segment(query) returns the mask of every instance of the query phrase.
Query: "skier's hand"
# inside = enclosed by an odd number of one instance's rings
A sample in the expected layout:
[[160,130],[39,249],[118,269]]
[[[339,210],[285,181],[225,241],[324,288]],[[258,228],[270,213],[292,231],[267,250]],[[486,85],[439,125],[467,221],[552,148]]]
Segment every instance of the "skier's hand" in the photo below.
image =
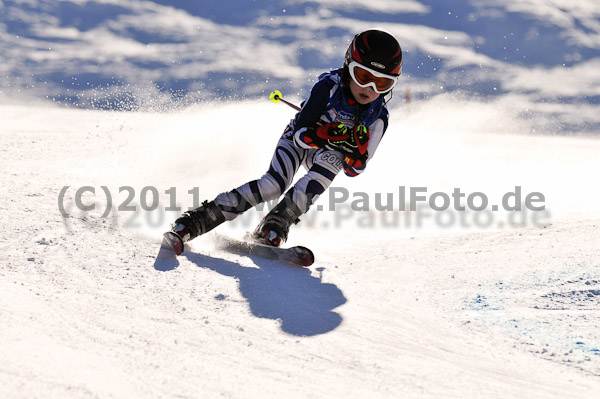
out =
[[309,128],[303,136],[304,142],[315,148],[321,148],[341,152],[344,156],[344,160],[349,166],[360,167],[365,163],[368,156],[367,151],[370,134],[369,130],[365,125],[360,125],[352,129],[342,123],[330,123],[314,128]]
[[350,155],[354,156],[355,158],[359,158],[367,154],[368,143],[370,136],[370,131],[365,125],[359,125],[354,128],[352,133],[346,141],[353,149],[352,153]]
[[304,142],[314,148],[319,149],[323,148],[331,150],[337,150],[335,147],[350,137],[347,126],[341,123],[328,123],[320,126],[308,128],[301,137]]
[[341,123],[329,123],[324,125],[317,127],[316,131],[316,135],[321,139],[332,145],[336,145],[341,143],[350,138],[350,134],[349,129],[345,124]]
[[349,166],[358,168],[364,165],[368,157],[368,143],[370,136],[369,129],[363,125],[358,125],[353,130],[347,139],[342,143],[337,144],[338,150],[342,152],[344,156],[344,162]]

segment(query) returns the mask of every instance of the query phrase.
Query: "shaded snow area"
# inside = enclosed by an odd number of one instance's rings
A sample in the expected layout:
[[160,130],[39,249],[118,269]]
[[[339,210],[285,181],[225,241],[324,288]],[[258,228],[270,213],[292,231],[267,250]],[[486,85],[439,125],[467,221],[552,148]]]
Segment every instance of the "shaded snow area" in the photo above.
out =
[[36,101],[42,99],[84,108],[105,109],[133,109],[164,106],[174,99],[188,104],[220,97],[234,99],[263,98],[275,89],[304,100],[320,73],[341,66],[345,51],[354,33],[373,28],[385,29],[398,38],[404,51],[403,86],[396,94],[402,98],[406,87],[414,98],[426,98],[442,94],[460,92],[486,97],[510,94],[521,98],[521,118],[543,117],[536,130],[548,132],[598,132],[600,117],[597,108],[600,98],[600,7],[596,0],[486,0],[427,0],[355,0],[203,1],[181,0],[2,0],[0,4],[0,94]]
[[[200,201],[264,173],[277,137],[293,113],[283,106],[260,102],[200,105],[169,113],[72,110],[33,106],[1,105],[0,209],[2,258],[0,272],[0,396],[4,398],[292,397],[303,398],[376,397],[535,398],[596,397],[600,384],[600,220],[597,203],[600,142],[594,138],[515,134],[506,124],[511,109],[505,104],[466,103],[457,108],[456,101],[440,99],[395,109],[385,143],[364,174],[356,178],[338,176],[333,186],[349,189],[349,200],[330,212],[331,192],[294,227],[288,243],[311,246],[318,260],[307,269],[216,250],[214,233],[195,240],[178,259],[161,245],[161,234],[179,212],[164,210],[172,205],[193,206],[195,188]],[[492,203],[516,185],[546,195],[543,224],[525,215],[517,215],[518,224],[499,223],[512,219],[498,211],[493,225],[475,224],[473,214],[463,223],[441,223],[432,209],[422,209],[423,224],[416,223],[419,212],[346,211],[356,194],[397,193],[400,185],[450,193],[453,187],[486,193]],[[265,214],[253,209],[234,223],[217,228],[218,234],[239,237]],[[244,128],[222,121],[227,114],[246,121]],[[155,186],[160,204],[152,212],[152,190]],[[118,209],[129,197],[131,189],[136,197],[126,204],[136,210]],[[429,117],[434,111],[449,116],[437,122]],[[479,118],[463,123],[474,109]],[[398,222],[383,221],[395,214]],[[519,133],[527,126],[513,125]]]

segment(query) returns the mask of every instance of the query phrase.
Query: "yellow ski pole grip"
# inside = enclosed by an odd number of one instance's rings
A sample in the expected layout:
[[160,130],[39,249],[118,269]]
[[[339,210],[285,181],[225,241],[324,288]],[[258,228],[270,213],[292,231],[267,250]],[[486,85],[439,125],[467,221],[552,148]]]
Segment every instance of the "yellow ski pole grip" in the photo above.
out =
[[301,109],[300,107],[294,104],[293,104],[286,100],[282,98],[282,94],[278,89],[270,94],[270,99],[273,103],[277,103],[282,102],[287,105],[296,110],[296,111],[300,111]]
[[270,93],[270,99],[273,103],[277,103],[280,102],[282,97],[282,93],[278,90],[277,90]]

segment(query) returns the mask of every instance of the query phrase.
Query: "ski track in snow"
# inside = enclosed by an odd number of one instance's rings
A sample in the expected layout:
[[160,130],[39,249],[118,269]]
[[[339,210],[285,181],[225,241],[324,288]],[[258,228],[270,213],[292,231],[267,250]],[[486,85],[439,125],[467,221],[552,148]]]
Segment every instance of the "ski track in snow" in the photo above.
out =
[[[243,103],[220,106],[203,105],[174,113],[118,113],[2,105],[0,111],[5,123],[0,131],[2,179],[0,246],[4,254],[0,271],[0,396],[8,398],[167,397],[379,397],[534,398],[595,397],[600,386],[600,313],[600,242],[593,184],[584,184],[583,177],[556,173],[561,167],[584,168],[597,166],[598,139],[526,136],[478,132],[477,125],[460,134],[446,123],[445,140],[464,161],[398,175],[394,185],[404,184],[403,178],[435,186],[469,166],[472,155],[482,162],[481,167],[494,176],[498,152],[511,151],[520,179],[527,184],[539,178],[538,169],[527,162],[544,148],[556,163],[551,180],[538,179],[542,190],[576,179],[580,192],[547,198],[554,219],[544,227],[467,231],[342,228],[314,228],[298,225],[289,244],[307,244],[316,252],[317,262],[307,270],[217,251],[210,235],[194,241],[184,255],[176,259],[161,247],[160,234],[173,219],[174,213],[151,223],[143,211],[133,220],[131,213],[114,211],[103,218],[106,201],[100,188],[104,184],[116,195],[119,186],[177,188],[182,192],[200,186],[203,199],[263,172],[271,152],[260,148],[258,137],[274,141],[289,117],[285,112],[233,141],[228,131],[213,137],[205,157],[191,157],[205,145],[199,126],[218,130],[219,112],[235,113],[246,120],[272,114],[272,106]],[[430,121],[417,110],[401,117],[410,120],[414,131],[393,126],[385,137],[391,147],[398,141],[420,153],[434,151]],[[409,153],[401,163],[383,149],[361,180],[368,187],[384,183],[381,170],[415,164]],[[74,189],[84,186],[97,187],[96,197],[87,192],[82,201],[97,208],[83,213],[72,206]],[[63,219],[57,205],[62,187],[70,186],[64,206],[69,216]],[[482,189],[514,183],[510,168],[502,169],[507,178]],[[476,185],[479,175],[468,173],[458,180]],[[246,228],[239,225],[220,232],[239,236]],[[338,186],[363,183],[341,176]],[[508,143],[528,142],[517,152]],[[569,213],[569,203],[577,204],[578,214]],[[431,105],[442,113],[439,102]]]

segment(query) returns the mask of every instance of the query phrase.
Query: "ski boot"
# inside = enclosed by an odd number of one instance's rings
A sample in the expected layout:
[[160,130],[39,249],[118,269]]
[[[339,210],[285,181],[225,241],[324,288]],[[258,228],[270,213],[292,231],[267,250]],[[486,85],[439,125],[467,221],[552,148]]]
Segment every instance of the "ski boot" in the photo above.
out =
[[289,229],[291,225],[299,222],[298,218],[302,213],[297,206],[291,199],[291,195],[286,194],[285,198],[265,216],[252,235],[253,239],[261,243],[272,246],[277,247],[287,240]]
[[183,253],[184,243],[189,241],[200,235],[207,233],[225,221],[225,217],[215,202],[204,201],[200,207],[182,214],[172,225],[172,230],[163,235],[177,256]]

